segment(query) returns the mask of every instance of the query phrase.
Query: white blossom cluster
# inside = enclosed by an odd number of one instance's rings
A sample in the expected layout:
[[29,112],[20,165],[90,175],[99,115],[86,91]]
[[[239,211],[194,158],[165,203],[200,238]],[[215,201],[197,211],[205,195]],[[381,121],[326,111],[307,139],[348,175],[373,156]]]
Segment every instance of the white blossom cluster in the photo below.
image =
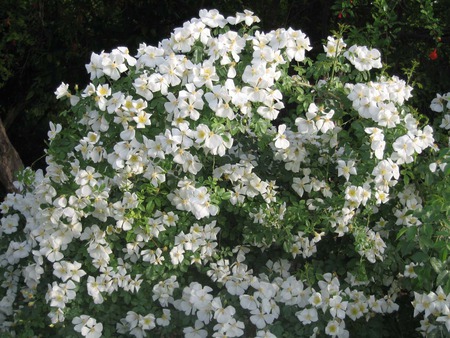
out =
[[73,318],[72,323],[76,332],[80,332],[84,336],[92,338],[98,338],[102,336],[103,327],[103,323],[97,323],[96,319],[92,317],[86,315],[82,315]]
[[[376,159],[370,168],[365,167],[365,183],[357,185],[352,184],[352,177],[361,178],[357,164],[362,160],[349,153],[344,145],[340,145],[337,137],[344,128],[333,119],[335,112],[332,108],[328,111],[312,102],[304,117],[296,117],[295,124],[298,130],[293,130],[283,125],[279,126],[273,147],[275,154],[274,159],[285,162],[285,169],[301,175],[294,175],[292,187],[301,198],[306,192],[310,196],[319,196],[309,201],[309,208],[314,210],[323,203],[324,199],[330,199],[335,197],[325,179],[311,174],[311,160],[318,160],[321,165],[329,164],[336,167],[338,176],[343,176],[346,181],[343,191],[345,202],[342,207],[332,212],[331,225],[340,237],[349,232],[349,227],[362,208],[371,203],[377,206],[384,204],[397,196],[390,196],[391,187],[396,185],[400,176],[399,166],[405,163],[412,163],[415,154],[420,154],[424,149],[434,146],[433,129],[429,126],[420,129],[416,120],[411,114],[407,114],[398,108],[411,97],[412,88],[396,76],[389,79],[383,78],[378,82],[347,84],[348,98],[361,118],[371,120],[375,125],[364,129],[367,144],[370,144],[371,157]],[[382,260],[386,245],[381,236],[371,229],[366,229],[363,233],[368,243],[358,252],[372,262]],[[392,142],[392,154],[386,154],[386,142],[384,133],[390,133],[393,128],[401,130],[406,125],[407,133],[398,137]],[[320,153],[321,149],[340,146],[339,150],[332,156],[326,152]],[[418,210],[417,202],[413,207],[405,207],[404,214],[411,210]],[[395,215],[399,218],[398,209],[394,209]],[[414,221],[419,221],[409,214],[409,217]],[[402,222],[397,222],[396,225],[407,225]],[[319,154],[319,159],[315,158],[314,154]]]
[[414,316],[417,316],[423,313],[423,320],[420,321],[421,327],[417,329],[420,332],[425,336],[437,328],[438,327],[429,320],[434,317],[436,323],[443,323],[448,331],[450,331],[450,311],[449,306],[450,300],[450,296],[444,292],[441,286],[438,286],[435,292],[432,291],[428,293],[420,293],[414,292],[414,300],[412,303],[414,307]]
[[[355,252],[372,264],[384,260],[387,247],[386,221],[376,213],[391,201],[397,202],[390,207],[397,227],[421,226],[421,221],[410,212],[421,210],[423,202],[413,183],[396,190],[402,165],[412,163],[416,156],[434,145],[433,130],[428,126],[421,128],[413,115],[401,109],[413,89],[397,77],[342,86],[349,103],[351,120],[363,121],[360,143],[366,158],[340,141],[350,122],[340,118],[338,108],[323,106],[319,100],[310,103],[304,114],[297,114],[292,125],[277,122],[285,103],[280,83],[288,76],[289,62],[302,63],[311,47],[308,36],[293,28],[241,34],[233,28],[237,25],[247,28],[260,20],[249,11],[226,18],[215,10],[201,10],[198,19],[191,19],[156,46],[141,44],[133,57],[126,46],[92,55],[86,67],[91,83],[74,95],[64,83],[55,91],[57,99],[68,99],[77,118],[74,135],[67,135],[61,125],[50,124],[49,144],[71,144],[63,161],[49,149],[46,172],[36,171],[31,184],[16,183],[23,193],[9,194],[1,205],[0,240],[8,239],[8,246],[0,256],[3,296],[0,302],[0,331],[14,331],[14,317],[21,312],[16,303],[24,298],[31,308],[35,299],[43,297],[53,326],[71,321],[75,331],[88,338],[101,337],[107,324],[91,309],[109,305],[114,297],[145,298],[150,305],[131,301],[116,318],[114,329],[119,334],[144,337],[175,324],[180,313],[190,322],[183,327],[184,337],[244,337],[251,325],[257,337],[276,337],[270,328],[282,318],[281,309],[288,306],[313,338],[322,333],[334,337],[349,337],[348,322],[398,311],[394,286],[382,297],[364,293],[359,287],[373,281],[358,281],[351,273],[345,280],[333,272],[318,274],[314,283],[297,277],[293,261],[314,259],[325,236],[337,240],[351,234],[357,243]],[[282,232],[290,217],[292,204],[304,201],[305,213],[326,215],[329,220],[316,231],[294,231],[284,253],[293,260],[267,258],[261,266],[252,266],[253,255],[266,254],[277,238],[265,235],[272,230]],[[342,38],[329,37],[324,50],[328,58],[344,57],[360,72],[382,67],[378,50],[346,45]],[[260,227],[261,238],[235,232],[221,217],[228,208],[246,211],[234,221]],[[448,326],[448,297],[439,289],[425,317],[432,314]],[[377,225],[356,227],[354,223],[366,208],[372,210]],[[74,304],[81,298],[91,306],[82,314]],[[424,296],[416,297],[415,307],[419,314],[424,308]],[[448,94],[432,102],[432,109],[438,111]],[[242,236],[244,243],[228,244],[231,236]],[[410,263],[404,276],[413,278],[414,263]],[[282,167],[293,175],[282,178],[277,170]],[[47,291],[42,297],[37,290],[44,282]],[[263,158],[259,144],[271,155]],[[201,280],[189,275],[192,271],[202,276]]]
[[353,45],[348,50],[344,52],[344,56],[354,65],[357,70],[362,71],[368,71],[374,68],[381,68],[382,66],[381,60],[381,56],[380,52],[376,49],[369,49],[365,46],[361,46]]
[[[431,110],[437,113],[442,113],[443,117],[439,126],[439,128],[446,130],[450,130],[450,92],[442,95],[438,94],[431,102],[430,107]],[[430,164],[429,169],[433,172],[440,171],[444,171],[447,165],[450,160],[448,155],[445,155],[443,159],[439,160],[436,162]],[[448,143],[450,146],[450,135],[448,139]]]
[[[289,261],[267,262],[267,267],[275,277],[271,282],[267,274],[254,275],[252,271],[245,263],[245,254],[249,249],[241,246],[237,250],[237,259],[235,263],[220,261],[216,264],[210,264],[213,269],[208,272],[212,279],[225,286],[228,293],[238,297],[241,308],[249,313],[249,320],[258,330],[257,337],[273,337],[266,328],[280,317],[280,305],[296,308],[296,316],[303,325],[313,324],[319,320],[319,313],[331,315],[324,331],[327,335],[345,337],[349,334],[345,327],[345,317],[354,321],[360,318],[369,318],[374,314],[388,314],[398,310],[398,305],[389,297],[376,299],[373,295],[367,298],[362,292],[348,288],[342,291],[339,279],[330,273],[323,276],[323,280],[319,281],[317,290],[306,285],[288,272],[290,266]],[[214,296],[212,287],[195,282],[183,288],[180,300],[173,297],[174,291],[180,287],[176,277],[172,277],[155,285],[153,299],[158,301],[164,307],[171,305],[177,310],[196,317],[195,325],[184,329],[185,337],[208,337],[206,325],[214,323],[214,337],[241,337],[244,333],[245,323],[235,318],[236,308],[231,305],[224,305],[222,299]],[[161,317],[156,319],[153,314],[141,315],[130,310],[117,326],[119,333],[130,333],[136,337],[145,337],[145,330],[150,330],[157,325],[164,326],[169,324],[172,312],[165,308]],[[352,285],[357,285],[354,277],[349,276]]]

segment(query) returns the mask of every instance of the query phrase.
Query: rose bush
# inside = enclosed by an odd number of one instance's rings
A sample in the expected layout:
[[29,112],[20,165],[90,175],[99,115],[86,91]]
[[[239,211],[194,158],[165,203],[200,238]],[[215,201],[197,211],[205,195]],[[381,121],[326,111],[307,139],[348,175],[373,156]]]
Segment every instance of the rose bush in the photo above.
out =
[[[254,24],[260,20],[249,11],[226,18],[214,10],[200,10],[200,18],[190,20],[155,47],[142,43],[134,57],[125,46],[92,56],[86,68],[92,82],[81,91],[63,83],[54,94],[71,102],[64,116],[73,123],[50,125],[46,173],[25,169],[16,185],[22,193],[8,195],[2,204],[0,269],[3,275],[0,320],[2,332],[25,337],[49,333],[65,337],[136,336],[233,337],[350,336],[364,329],[370,337],[390,334],[385,319],[402,310],[421,317],[419,331],[423,333],[450,331],[450,279],[448,273],[448,164],[449,95],[437,96],[430,107],[444,117],[432,128],[407,102],[413,89],[403,80],[383,72],[380,51],[364,46],[347,46],[340,31],[331,36],[315,61],[305,56],[312,46],[303,32],[285,28],[263,34]],[[403,310],[398,301],[406,298],[410,305]]]

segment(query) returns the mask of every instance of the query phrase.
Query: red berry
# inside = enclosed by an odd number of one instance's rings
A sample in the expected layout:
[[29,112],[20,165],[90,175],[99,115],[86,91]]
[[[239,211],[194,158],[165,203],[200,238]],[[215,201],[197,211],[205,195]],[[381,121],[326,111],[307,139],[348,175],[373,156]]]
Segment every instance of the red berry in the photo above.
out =
[[435,48],[431,53],[430,51],[429,58],[432,60],[436,60],[438,57],[437,49]]

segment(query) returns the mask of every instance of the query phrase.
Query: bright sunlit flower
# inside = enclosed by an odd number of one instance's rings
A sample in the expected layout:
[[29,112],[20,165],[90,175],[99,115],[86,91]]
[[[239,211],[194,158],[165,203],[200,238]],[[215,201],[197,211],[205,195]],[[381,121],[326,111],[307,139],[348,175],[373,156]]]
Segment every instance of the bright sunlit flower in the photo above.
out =
[[286,135],[284,135],[284,133],[286,129],[286,125],[282,124],[283,125],[278,126],[278,132],[274,140],[275,140],[275,147],[277,148],[284,149],[288,148],[290,144],[289,142],[290,141],[286,139]]
[[336,39],[332,36],[328,36],[327,39],[327,45],[323,46],[327,57],[337,57],[346,46],[346,44],[343,40],[342,38]]

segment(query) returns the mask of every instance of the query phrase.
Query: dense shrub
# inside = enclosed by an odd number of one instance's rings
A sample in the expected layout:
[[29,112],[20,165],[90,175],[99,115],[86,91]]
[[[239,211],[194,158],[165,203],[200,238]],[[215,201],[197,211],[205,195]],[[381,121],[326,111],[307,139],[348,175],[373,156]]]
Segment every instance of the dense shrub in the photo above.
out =
[[264,34],[254,24],[260,20],[249,11],[226,18],[216,11],[201,10],[199,19],[190,20],[155,47],[142,43],[133,57],[126,46],[92,55],[87,68],[91,83],[82,90],[62,84],[56,91],[57,98],[69,100],[71,106],[64,114],[75,123],[50,125],[46,172],[25,170],[17,184],[22,193],[9,195],[2,204],[0,267],[4,277],[0,307],[2,331],[26,337],[41,334],[90,337],[126,335],[136,336],[235,337],[349,336],[364,330],[367,337],[390,336],[390,325],[402,316],[421,317],[418,331],[443,333],[449,330],[450,280],[448,273],[448,163],[449,95],[438,96],[430,107],[442,115],[434,129],[422,122],[415,109],[408,104],[413,89],[403,80],[384,71],[379,50],[361,46],[347,46],[340,31],[327,39],[321,53],[313,60],[307,57],[311,42],[302,31],[281,28]]

